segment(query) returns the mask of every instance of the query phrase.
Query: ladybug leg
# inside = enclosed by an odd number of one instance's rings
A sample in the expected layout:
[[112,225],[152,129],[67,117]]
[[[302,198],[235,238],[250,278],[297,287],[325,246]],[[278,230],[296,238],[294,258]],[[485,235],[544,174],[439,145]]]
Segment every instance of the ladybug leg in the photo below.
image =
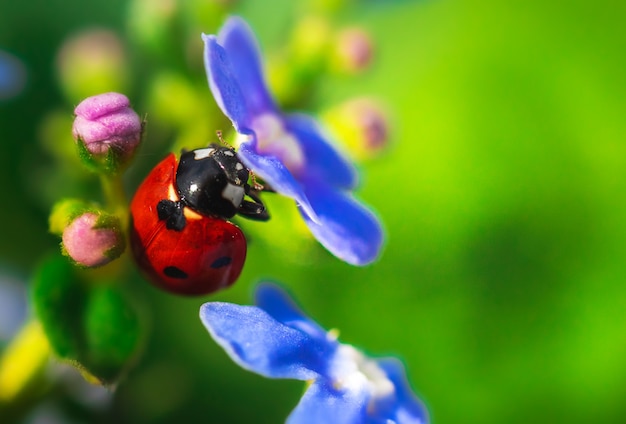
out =
[[182,231],[186,224],[186,219],[183,212],[183,206],[180,202],[176,202],[166,199],[162,199],[157,205],[157,212],[159,220],[166,220],[166,228],[178,231]]
[[256,190],[250,188],[246,183],[245,190],[246,195],[250,197],[254,201],[251,201],[244,199],[239,207],[238,214],[245,217],[253,220],[262,221],[266,221],[270,219],[269,214],[260,198],[257,194]]
[[238,214],[249,219],[260,221],[266,221],[270,218],[269,214],[263,205],[250,201],[244,200],[239,208]]
[[272,193],[276,193],[276,191],[270,186],[266,183],[265,182],[262,186],[261,184],[261,191],[266,192]]
[[[262,184],[257,181],[256,176],[252,170],[249,171],[249,172],[252,184],[252,190],[259,192],[263,191],[266,192],[270,192],[275,193],[275,190],[265,182]],[[248,194],[248,192],[245,193]]]

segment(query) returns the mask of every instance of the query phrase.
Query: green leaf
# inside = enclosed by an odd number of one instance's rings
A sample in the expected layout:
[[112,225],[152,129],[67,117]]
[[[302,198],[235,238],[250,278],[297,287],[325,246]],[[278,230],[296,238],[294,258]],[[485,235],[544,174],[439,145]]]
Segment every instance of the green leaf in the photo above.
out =
[[116,288],[108,286],[99,286],[92,291],[87,304],[84,317],[85,343],[86,351],[88,355],[89,370],[95,375],[104,380],[114,379],[126,366],[132,360],[137,349],[140,336],[140,328],[138,316]]
[[60,358],[75,359],[80,355],[82,343],[82,332],[79,325],[87,296],[87,292],[82,285],[78,282],[73,268],[66,259],[58,255],[54,255],[42,263],[37,270],[32,286],[32,301],[35,312],[54,351]]
[[83,372],[94,377],[103,384],[111,384],[117,381],[134,361],[142,340],[140,322],[136,312],[117,287],[100,283],[88,285],[81,280],[77,271],[66,259],[58,255],[54,255],[41,264],[35,276],[32,287],[32,300],[36,314],[55,354],[61,359],[69,361]]

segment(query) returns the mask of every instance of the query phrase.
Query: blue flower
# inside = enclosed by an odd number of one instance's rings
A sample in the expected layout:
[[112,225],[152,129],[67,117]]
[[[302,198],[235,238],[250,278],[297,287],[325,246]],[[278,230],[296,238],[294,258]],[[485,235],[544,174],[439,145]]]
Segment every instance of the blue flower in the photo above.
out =
[[244,20],[233,16],[224,25],[218,35],[203,35],[205,46],[204,60],[210,87],[218,105],[231,121],[238,134],[239,147],[237,152],[244,164],[262,178],[274,190],[295,200],[301,214],[314,236],[335,256],[351,264],[363,265],[374,261],[379,255],[383,240],[383,231],[376,216],[352,196],[351,191],[357,186],[357,174],[352,164],[333,148],[327,136],[312,117],[302,114],[285,114],[279,108],[268,90],[263,73],[260,53],[253,33]]
[[270,378],[290,378],[311,382],[298,405],[286,421],[291,424],[318,423],[332,422],[336,424],[359,423],[377,424],[381,423],[428,423],[427,411],[411,390],[400,362],[395,359],[371,359],[350,345],[339,343],[334,332],[327,332],[301,312],[284,291],[273,284],[264,283],[258,286],[256,293],[256,306],[243,306],[220,302],[205,303],[200,310],[200,318],[212,336],[241,367]]
[[0,100],[5,100],[14,97],[20,93],[24,87],[25,84],[26,74],[24,66],[20,60],[11,54],[4,51],[0,50]]

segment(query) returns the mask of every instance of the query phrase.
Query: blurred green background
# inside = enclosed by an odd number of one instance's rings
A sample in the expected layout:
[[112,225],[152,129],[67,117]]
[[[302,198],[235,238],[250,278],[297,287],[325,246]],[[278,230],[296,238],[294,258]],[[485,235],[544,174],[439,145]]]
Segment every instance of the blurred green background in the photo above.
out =
[[[626,2],[464,1],[427,1],[355,3],[338,21],[367,28],[376,44],[376,60],[371,70],[357,78],[325,78],[313,102],[319,112],[349,98],[365,94],[382,99],[392,113],[393,131],[388,152],[361,164],[363,183],[358,195],[383,218],[388,237],[382,260],[360,269],[343,264],[317,247],[310,262],[293,260],[252,240],[243,276],[231,290],[201,299],[183,299],[157,291],[137,277],[133,289],[142,302],[150,331],[145,353],[106,407],[87,411],[56,392],[46,405],[56,402],[79,422],[165,423],[170,422],[282,422],[304,390],[299,382],[267,380],[238,368],[210,338],[197,319],[199,304],[210,299],[250,304],[253,283],[264,276],[284,283],[308,313],[327,328],[339,328],[342,340],[376,355],[397,355],[404,360],[413,386],[429,408],[433,423],[623,423],[626,419],[626,184]],[[0,177],[5,196],[0,213],[0,262],[5,273],[27,281],[41,256],[57,246],[58,240],[47,232],[47,216],[55,195],[89,187],[91,181],[50,190],[52,155],[42,145],[42,121],[51,109],[64,111],[70,124],[73,105],[64,98],[55,66],[58,49],[71,33],[94,26],[114,29],[127,43],[128,0],[25,0],[20,2],[0,1],[0,48],[21,58],[27,70],[27,83],[21,96],[0,102]],[[300,2],[241,0],[233,11],[249,20],[266,52],[279,45]],[[129,53],[133,72],[127,93],[141,115],[142,75],[163,64],[146,60],[136,46]],[[161,156],[148,144],[159,137],[159,124],[148,119],[148,133],[140,163],[128,175],[128,193]],[[69,125],[58,142],[72,144]],[[172,108],[182,107],[173,92]],[[212,102],[207,87],[200,95]]]

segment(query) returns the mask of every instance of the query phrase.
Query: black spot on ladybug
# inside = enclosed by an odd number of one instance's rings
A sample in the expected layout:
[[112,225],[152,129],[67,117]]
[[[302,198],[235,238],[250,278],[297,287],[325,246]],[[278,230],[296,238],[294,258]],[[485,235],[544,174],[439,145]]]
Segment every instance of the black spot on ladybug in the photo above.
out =
[[179,268],[174,266],[168,266],[163,269],[163,273],[167,276],[171,278],[181,279],[185,279],[188,278],[188,274]]
[[210,266],[210,267],[215,269],[223,267],[228,265],[232,263],[232,259],[233,258],[224,256],[215,260]]

